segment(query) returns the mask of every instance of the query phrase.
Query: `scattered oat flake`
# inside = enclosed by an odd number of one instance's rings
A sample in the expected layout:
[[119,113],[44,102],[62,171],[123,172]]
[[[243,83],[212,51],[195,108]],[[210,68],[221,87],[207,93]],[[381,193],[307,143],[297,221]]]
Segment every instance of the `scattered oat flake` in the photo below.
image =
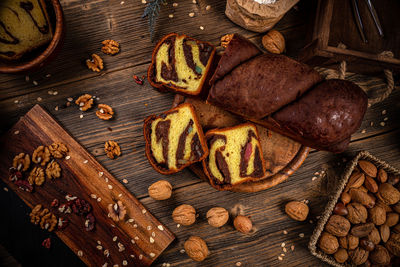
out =
[[48,93],[49,95],[53,95],[53,91],[51,90],[49,90]]
[[173,14],[169,14],[168,16],[169,18],[173,18],[175,16]]
[[15,100],[14,102],[15,104],[19,103],[19,100]]
[[57,105],[55,108],[55,111],[58,111],[59,109],[59,107]]
[[198,27],[201,29],[199,30],[204,30],[204,27],[202,26]]
[[382,126],[385,126],[385,122],[380,122],[381,127]]
[[149,256],[153,258],[155,257],[155,253],[151,252],[150,254],[149,252]]
[[147,230],[149,231],[153,228],[151,226],[147,226]]
[[155,237],[155,232],[152,232],[152,236]]
[[114,243],[116,241],[118,237],[116,236],[114,236],[113,239]]
[[195,15],[194,11],[193,13],[192,11],[190,14],[189,12],[189,17],[194,17]]
[[312,176],[312,181],[314,181],[318,178],[315,176],[313,178]]
[[139,240],[139,237],[137,236],[134,237],[135,240]]
[[38,84],[38,82],[34,80],[33,83],[36,87]]
[[135,244],[135,242],[132,238],[131,240],[131,243],[134,244]]
[[134,224],[133,227],[136,228],[139,226],[136,224]]
[[126,2],[123,1],[121,1],[120,4],[122,5]]
[[283,257],[286,255],[282,253],[279,255]]
[[284,246],[286,245],[284,241],[281,245],[281,247],[286,247]]
[[101,241],[99,240],[96,242],[100,245],[101,245]]
[[281,250],[283,250],[283,252],[285,252],[286,254],[287,250],[285,247]]
[[365,132],[366,134],[366,129],[364,129],[360,132],[364,134]]
[[135,255],[131,254],[130,256],[131,258],[135,258]]
[[278,256],[278,260],[282,261],[284,259],[280,256]]
[[102,199],[99,197],[98,199],[97,197],[97,202],[101,202]]
[[83,251],[79,250],[77,253],[78,256],[81,257],[83,256]]
[[108,183],[109,181],[109,180],[106,176],[105,178],[105,182]]
[[79,117],[82,119],[83,118],[83,114],[82,113]]
[[91,198],[96,199],[97,199],[97,198],[96,194],[91,194]]
[[127,221],[131,223],[135,220],[131,218]]
[[118,196],[120,199],[122,197],[122,193],[121,192]]
[[373,126],[375,124],[372,122],[370,122],[370,126]]
[[107,261],[106,263],[103,264],[102,267],[107,267],[108,265]]
[[104,248],[100,245],[99,245],[95,247],[99,250],[102,250]]
[[45,76],[46,78],[50,78],[51,76],[51,74],[46,74]]
[[181,249],[180,252],[181,254],[185,253],[185,249]]
[[286,234],[284,235],[288,234],[287,230],[283,230],[283,234]]
[[207,11],[211,9],[211,6],[209,5],[207,5],[205,9],[207,10]]
[[385,110],[384,110],[382,111],[382,115],[384,115],[388,112]]
[[140,1],[143,3],[141,4],[146,4],[148,2],[145,0]]
[[140,261],[143,257],[143,255],[141,253],[139,256]]
[[154,243],[154,238],[152,237],[150,237],[149,241],[150,239],[150,243]]
[[158,225],[158,229],[162,231],[164,230],[164,227],[162,225]]
[[388,117],[386,117],[385,116],[384,121],[387,121],[388,119]]
[[128,266],[128,262],[125,260],[123,260],[122,265],[126,266],[127,264]]
[[314,222],[311,220],[309,220],[309,223],[312,224]]
[[37,101],[41,102],[39,101],[42,101],[42,99],[43,98],[39,97],[38,96]]
[[143,215],[144,214],[147,212],[144,208],[142,211]]
[[17,135],[21,132],[18,130],[17,130],[13,132],[15,133],[13,134]]
[[299,236],[301,238],[305,237],[304,236],[304,233],[300,233]]
[[243,264],[240,262],[236,262],[235,266],[236,265],[237,266],[241,266]]
[[177,224],[177,228],[178,228],[182,225],[179,224]]
[[8,192],[10,190],[6,187],[2,188],[4,189],[4,191]]
[[58,91],[55,91],[54,90],[53,95],[58,95]]
[[112,185],[109,184],[108,187],[111,191],[113,189]]
[[68,155],[64,158],[67,160],[71,159],[70,158],[70,155]]
[[99,177],[103,176],[104,173],[103,172],[99,172]]
[[292,252],[293,251],[294,251],[295,246],[293,244],[291,247]]
[[87,164],[88,162],[88,160],[83,161],[84,164]]
[[173,5],[173,7],[177,7],[178,5],[178,3],[174,2]]
[[109,257],[109,252],[106,248],[106,250],[104,250],[104,255],[107,257]]
[[128,180],[126,179],[121,180],[123,181],[123,183],[127,184],[128,182]]

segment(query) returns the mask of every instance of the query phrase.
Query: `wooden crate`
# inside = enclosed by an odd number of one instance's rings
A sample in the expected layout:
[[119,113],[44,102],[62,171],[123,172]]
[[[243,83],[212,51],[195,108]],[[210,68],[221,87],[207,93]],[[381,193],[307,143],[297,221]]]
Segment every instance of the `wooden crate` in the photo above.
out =
[[[398,16],[400,12],[400,1],[385,0],[373,1],[373,4],[376,10],[384,32],[384,37],[380,37],[371,15],[365,1],[358,1],[361,17],[364,25],[365,33],[368,43],[364,43],[362,40],[356,24],[352,9],[351,2],[347,0],[318,0],[318,4],[312,34],[310,34],[310,40],[300,53],[299,60],[311,65],[331,67],[335,67],[337,63],[343,60],[347,61],[347,70],[358,73],[371,74],[380,72],[384,69],[390,69],[396,72],[400,72],[400,20]],[[383,51],[391,51],[395,54],[393,58],[383,57],[377,55]],[[343,43],[347,48],[338,48],[339,43]]]

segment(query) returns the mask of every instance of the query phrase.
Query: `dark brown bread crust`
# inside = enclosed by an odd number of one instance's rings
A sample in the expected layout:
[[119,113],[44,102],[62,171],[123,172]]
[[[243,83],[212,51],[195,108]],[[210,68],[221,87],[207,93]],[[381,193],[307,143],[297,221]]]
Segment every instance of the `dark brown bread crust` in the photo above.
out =
[[[147,76],[149,83],[154,87],[161,91],[170,91],[178,93],[185,95],[200,95],[204,84],[208,84],[209,78],[212,76],[209,72],[212,65],[213,60],[215,53],[215,47],[211,44],[207,42],[198,40],[184,35],[185,39],[192,40],[198,43],[212,48],[209,58],[207,62],[210,60],[211,62],[204,72],[205,78],[199,86],[198,90],[190,92],[182,88],[176,86],[172,84],[160,83],[155,81],[155,65],[157,52],[160,47],[165,41],[169,41],[169,39],[175,38],[179,35],[176,33],[170,33],[163,37],[157,44],[153,51],[152,56],[152,61],[148,69]],[[201,56],[199,60],[204,61]]]
[[215,71],[209,83],[212,84],[216,81],[223,77],[227,74],[233,69],[240,64],[262,53],[257,46],[247,39],[237,34],[234,34],[231,40],[225,50],[219,61]]
[[[162,113],[161,115],[151,115],[147,117],[144,121],[143,131],[146,144],[145,147],[146,156],[154,169],[158,172],[162,174],[172,174],[177,172],[196,162],[199,162],[203,160],[207,157],[209,152],[202,129],[201,125],[199,124],[197,116],[194,107],[188,103],[184,103],[172,109]],[[175,112],[184,106],[188,106],[191,110],[193,115],[193,124],[198,128],[197,139],[195,137],[191,147],[193,151],[195,145],[200,145],[199,149],[201,149],[203,153],[202,155],[198,155],[199,157],[192,161],[188,161],[187,163],[183,164],[179,164],[178,170],[172,170],[163,164],[158,164],[154,158],[151,151],[151,125],[152,121],[158,118],[165,118],[167,115]],[[178,151],[182,149],[178,146],[177,153],[182,153]],[[163,143],[163,147],[167,147],[168,144]]]
[[[256,172],[252,173],[249,177],[240,181],[240,182],[233,185],[229,182],[231,181],[229,174],[229,172],[224,172],[224,181],[222,182],[216,179],[211,173],[208,166],[208,157],[204,158],[202,162],[204,172],[209,180],[210,184],[215,188],[220,191],[233,189],[236,186],[243,183],[251,181],[257,181],[261,179],[265,175],[265,171],[266,167],[261,146],[256,148],[255,155],[255,163],[256,167],[262,168],[262,172]],[[221,129],[219,128],[208,131],[205,136],[206,141],[207,145],[211,146],[214,141],[221,138],[226,139],[224,135],[219,132],[222,130],[231,130],[237,128],[244,127],[254,124],[248,123],[237,125],[232,127],[228,127]],[[220,157],[216,153],[216,158],[218,165],[222,168],[228,168],[227,164],[222,156]],[[256,137],[259,141],[259,134],[256,126],[255,128],[255,132],[250,133],[248,142],[252,136]],[[244,168],[245,166],[240,166],[240,168]],[[242,160],[240,164],[242,165]]]
[[263,54],[255,57],[239,65],[213,85],[210,91],[207,101],[232,112],[249,118],[260,119],[269,115],[295,100],[323,78],[314,70],[308,66],[282,55]]

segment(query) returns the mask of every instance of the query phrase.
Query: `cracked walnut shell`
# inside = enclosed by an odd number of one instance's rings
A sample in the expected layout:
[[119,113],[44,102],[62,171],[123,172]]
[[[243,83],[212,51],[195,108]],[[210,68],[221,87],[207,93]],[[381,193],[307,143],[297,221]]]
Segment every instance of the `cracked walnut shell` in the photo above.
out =
[[156,200],[165,200],[170,198],[172,193],[172,186],[168,181],[164,180],[161,180],[154,183],[148,188],[148,192],[150,197]]
[[98,106],[99,110],[96,111],[96,115],[101,119],[106,120],[108,120],[112,118],[114,113],[113,109],[108,105],[104,104],[99,104]]
[[208,256],[209,252],[206,242],[201,238],[197,236],[191,236],[184,244],[184,248],[188,256],[192,259],[196,261],[202,261]]
[[33,168],[29,175],[28,180],[29,184],[33,185],[35,184],[39,186],[40,186],[44,183],[45,179],[44,172],[43,168],[39,167],[34,167],[36,168]]
[[111,204],[108,205],[109,217],[111,217],[114,221],[118,221],[123,220],[126,214],[126,209],[122,202],[123,201],[117,201],[117,203]]
[[102,52],[109,55],[114,55],[118,53],[119,51],[119,43],[117,41],[113,40],[105,40],[102,42],[103,46],[101,49]]
[[103,61],[100,56],[97,55],[97,54],[93,54],[91,55],[92,59],[87,59],[86,62],[87,67],[93,71],[98,72],[103,69],[104,65],[103,66]]
[[43,166],[45,166],[50,160],[50,152],[47,146],[38,146],[33,153],[32,157],[32,161],[35,163],[39,164],[39,163]]
[[117,142],[110,140],[105,143],[105,149],[104,147],[105,152],[110,159],[114,159],[116,156],[120,156],[121,155],[121,151],[120,147]]
[[174,210],[172,214],[172,219],[173,217],[174,222],[187,226],[192,225],[196,220],[196,212],[194,208],[191,205],[183,204],[174,209]]
[[81,111],[86,111],[92,107],[94,101],[91,95],[89,94],[83,94],[85,95],[81,95],[75,102],[80,108]]
[[220,207],[213,207],[215,208],[211,208],[207,213],[206,216],[209,224],[214,227],[221,227],[226,224],[229,219],[229,215],[228,211],[224,208]]
[[13,167],[17,169],[19,171],[24,171],[28,170],[28,169],[30,165],[30,158],[29,154],[21,153],[20,154],[14,157],[13,162]]
[[46,177],[49,179],[59,178],[61,175],[61,170],[60,166],[57,162],[53,161],[47,165],[47,167],[45,171],[46,173]]

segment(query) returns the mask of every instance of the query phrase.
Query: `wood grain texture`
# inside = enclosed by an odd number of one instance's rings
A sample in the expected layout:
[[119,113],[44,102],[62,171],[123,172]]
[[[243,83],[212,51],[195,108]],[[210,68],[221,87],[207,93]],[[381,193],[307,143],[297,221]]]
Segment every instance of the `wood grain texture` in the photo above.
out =
[[[65,202],[65,196],[69,194],[84,199],[92,205],[92,213],[96,220],[95,230],[87,233],[84,226],[84,220],[75,214],[67,215],[54,212],[58,216],[62,216],[71,222],[65,229],[56,232],[57,236],[63,240],[88,266],[100,266],[105,263],[112,264],[121,264],[125,260],[133,266],[149,266],[174,239],[173,234],[159,223],[144,206],[84,149],[69,135],[62,128],[56,121],[37,104],[3,137],[1,144],[4,149],[0,161],[0,172],[4,182],[20,196],[28,206],[32,208],[39,203],[49,209],[53,199],[58,199],[60,204]],[[62,169],[62,177],[52,181],[47,180],[43,186],[36,186],[33,193],[22,191],[8,179],[8,169],[12,164],[13,156],[22,152],[31,154],[40,145],[49,145],[55,142],[60,142],[67,145],[69,159],[57,160]],[[113,222],[108,216],[108,204],[115,204],[119,199],[126,207],[127,214],[123,221]],[[97,247],[99,240],[104,248],[109,251],[110,256],[106,257]],[[119,242],[125,247],[125,251],[120,251],[117,245]],[[82,251],[83,255],[79,256],[78,251]],[[134,222],[127,222],[131,217]],[[96,199],[90,196],[96,194]],[[157,227],[162,226],[162,231]],[[115,235],[118,239],[114,240]]]
[[[164,176],[155,172],[145,158],[142,131],[143,118],[169,109],[174,95],[160,93],[150,87],[147,82],[142,86],[135,84],[131,75],[145,75],[154,44],[149,41],[147,21],[140,18],[144,8],[140,0],[125,0],[122,6],[118,0],[62,0],[67,26],[67,34],[64,48],[55,61],[38,72],[29,74],[30,80],[26,83],[24,75],[0,75],[0,131],[5,132],[34,105],[38,103],[45,107],[78,142],[82,145],[119,181],[126,179],[130,182],[124,186],[132,193],[165,225],[176,235],[177,239],[152,265],[159,266],[167,262],[174,266],[235,266],[236,262],[241,262],[243,266],[327,266],[309,253],[307,247],[308,239],[313,230],[317,216],[321,214],[327,201],[330,187],[341,174],[344,158],[349,159],[358,150],[366,150],[399,168],[400,149],[398,141],[400,125],[400,92],[396,89],[388,99],[369,108],[358,132],[353,136],[351,145],[345,153],[338,155],[312,150],[303,165],[283,183],[263,192],[250,193],[219,192],[197,178],[191,171],[186,169],[176,175]],[[3,215],[0,221],[0,241],[20,263],[26,266],[84,266],[79,258],[55,236],[42,231],[30,223],[28,215],[31,210],[11,191],[0,190],[0,208]],[[224,15],[224,1],[198,0],[200,7],[211,5],[211,10],[191,18],[187,14],[199,10],[189,1],[177,1],[178,7],[172,8],[172,0],[163,8],[157,29],[156,39],[169,32],[178,30],[199,39],[217,43],[220,36],[232,32],[239,32],[261,46],[260,35],[243,30],[229,21]],[[285,35],[287,47],[286,55],[296,56],[305,43],[305,35],[311,28],[307,23],[316,7],[315,1],[300,1],[297,8],[291,10],[275,27]],[[251,236],[242,235],[235,231],[231,223],[219,229],[208,226],[205,215],[210,207],[221,206],[230,209],[237,203],[245,206],[244,213],[250,215],[258,232]],[[65,106],[68,97],[76,98],[85,93],[89,93],[100,98],[97,103],[111,104],[116,113],[115,119],[107,122],[99,120],[95,115],[95,108],[81,113],[76,105]],[[107,68],[100,75],[87,70],[83,61],[93,52],[99,52],[101,40],[112,38],[121,42],[121,53],[113,57],[103,55]],[[184,242],[191,235],[198,235],[204,238],[212,253],[203,263],[196,263],[180,252]],[[192,204],[200,214],[195,225],[177,228],[171,217],[172,209],[183,203]],[[289,219],[284,213],[284,205],[287,201],[309,199],[311,225],[308,221],[300,223]],[[148,197],[147,189],[150,184],[164,178],[174,186],[173,197],[165,201],[156,201]],[[347,78],[364,86],[371,96],[384,88],[384,81],[378,77],[348,74]],[[104,141],[115,139],[121,146],[123,155],[115,160],[108,159],[103,151]],[[40,246],[43,239],[52,236],[52,248],[48,251]],[[280,262],[277,257],[283,252],[281,245],[284,241],[288,251]],[[314,174],[326,170],[330,175],[324,177]],[[58,91],[57,95],[48,94],[49,90]],[[174,19],[167,18],[170,13],[174,13]],[[0,178],[0,188],[6,187]],[[300,238],[299,233],[304,233],[306,237]],[[199,29],[200,25],[205,27],[204,32]],[[33,80],[38,81],[38,86],[33,85]],[[294,252],[290,248],[291,244],[295,246]],[[289,231],[287,235],[283,234],[283,230]]]

